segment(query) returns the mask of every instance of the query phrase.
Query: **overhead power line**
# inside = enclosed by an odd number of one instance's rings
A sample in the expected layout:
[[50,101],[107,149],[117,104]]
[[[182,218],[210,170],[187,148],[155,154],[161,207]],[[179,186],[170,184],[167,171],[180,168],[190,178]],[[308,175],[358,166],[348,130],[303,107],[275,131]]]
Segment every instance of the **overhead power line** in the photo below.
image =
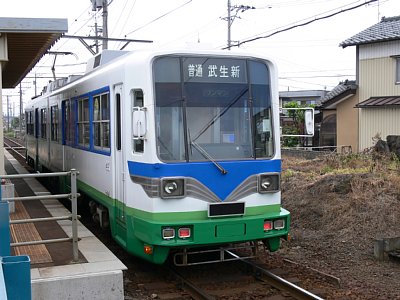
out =
[[[262,39],[268,38],[277,34],[288,31],[295,28],[305,26],[317,21],[333,17],[334,16],[348,11],[353,10],[362,6],[378,1],[379,0],[370,0],[361,4],[345,9],[335,12],[331,14],[313,19],[300,24],[294,25],[274,32],[270,34],[264,36],[260,36],[242,41],[237,43],[236,46],[240,47],[239,46],[249,42],[252,42],[257,40]],[[226,49],[229,47],[225,47],[222,49]]]
[[328,78],[345,77],[351,77],[356,75],[354,74],[339,74],[337,75],[324,75],[306,76],[289,76],[279,77],[279,79],[290,79],[301,78],[299,79],[305,78],[303,79],[312,78]]
[[167,12],[160,16],[145,24],[139,27],[132,31],[125,34],[125,37],[147,26],[164,17],[176,11],[185,6],[191,2],[193,1],[191,0],[189,0],[181,5]]

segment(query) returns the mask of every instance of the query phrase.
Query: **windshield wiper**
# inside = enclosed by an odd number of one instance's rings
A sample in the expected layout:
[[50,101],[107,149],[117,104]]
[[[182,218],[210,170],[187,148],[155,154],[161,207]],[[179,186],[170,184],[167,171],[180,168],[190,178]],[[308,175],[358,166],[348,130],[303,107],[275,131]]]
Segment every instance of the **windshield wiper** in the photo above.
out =
[[190,145],[194,147],[194,148],[200,152],[200,154],[213,163],[220,171],[223,175],[227,174],[228,173],[219,163],[215,161],[211,155],[203,148],[198,144],[195,142],[191,140],[190,141]]
[[228,106],[227,106],[218,114],[213,117],[197,134],[193,139],[193,141],[195,141],[205,132],[220,118],[240,99],[249,89],[247,86],[246,88],[241,91],[231,102]]

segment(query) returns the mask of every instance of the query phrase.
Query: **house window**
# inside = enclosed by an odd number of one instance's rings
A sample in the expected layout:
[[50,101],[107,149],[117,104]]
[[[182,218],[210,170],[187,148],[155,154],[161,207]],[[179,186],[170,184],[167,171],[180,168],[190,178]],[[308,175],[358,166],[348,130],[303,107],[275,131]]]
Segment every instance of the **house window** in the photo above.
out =
[[396,60],[396,84],[400,84],[400,57],[397,57]]
[[51,140],[54,141],[58,141],[58,128],[59,110],[57,105],[55,105],[50,108],[51,109],[50,114],[51,112]]
[[90,135],[89,114],[89,100],[88,98],[78,99],[78,119],[77,123],[78,131],[78,144],[86,148],[89,148],[90,144]]
[[104,150],[110,150],[110,117],[109,94],[107,93],[104,94],[93,96],[93,141],[95,149]]
[[40,136],[41,138],[46,139],[47,135],[46,129],[47,125],[47,110],[48,109],[44,108],[40,110]]

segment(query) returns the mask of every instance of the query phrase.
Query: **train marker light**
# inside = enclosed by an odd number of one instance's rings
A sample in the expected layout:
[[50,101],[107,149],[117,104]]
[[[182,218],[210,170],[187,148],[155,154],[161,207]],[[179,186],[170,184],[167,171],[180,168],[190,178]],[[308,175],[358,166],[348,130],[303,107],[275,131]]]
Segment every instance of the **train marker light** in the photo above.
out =
[[181,198],[185,196],[185,180],[182,178],[162,178],[161,181],[161,198]]
[[262,227],[264,227],[264,231],[271,231],[273,228],[273,222],[269,220],[265,220],[264,222],[264,226]]
[[164,187],[164,191],[168,194],[171,194],[175,192],[178,188],[178,186],[176,182],[174,181],[170,181],[172,182],[167,182]]
[[182,239],[189,238],[191,236],[191,232],[190,228],[185,228],[187,227],[183,228],[184,227],[180,228],[179,227],[178,233],[178,237]]
[[274,229],[279,230],[284,229],[285,227],[285,223],[284,219],[277,219],[279,220],[274,220]]
[[153,253],[153,249],[152,247],[148,245],[144,245],[144,253],[148,255],[154,254]]
[[166,240],[174,239],[175,237],[175,232],[174,228],[164,228],[162,231],[162,238]]
[[261,193],[269,193],[278,192],[280,189],[280,181],[279,174],[275,173],[270,173],[272,174],[260,174],[258,177],[258,192]]

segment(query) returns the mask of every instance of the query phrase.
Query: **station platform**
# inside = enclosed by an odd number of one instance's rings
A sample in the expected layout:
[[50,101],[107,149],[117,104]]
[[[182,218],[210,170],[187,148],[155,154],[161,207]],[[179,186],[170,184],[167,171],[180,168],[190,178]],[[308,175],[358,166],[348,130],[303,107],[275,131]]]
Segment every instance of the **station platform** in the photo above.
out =
[[[124,299],[123,280],[123,270],[127,269],[125,265],[87,229],[79,221],[78,230],[79,261],[74,262],[71,242],[67,242],[13,247],[11,251],[12,255],[26,255],[30,256],[32,300],[57,299]],[[11,242],[21,242],[52,239],[72,236],[72,226],[69,220],[42,222],[23,224],[10,224]],[[15,211],[9,214],[11,220],[69,215],[68,210],[56,199],[50,200],[15,201]],[[25,179],[12,179],[16,195],[20,197],[51,194],[34,178]],[[21,174],[28,173],[12,155],[5,151],[5,164],[6,174]]]

